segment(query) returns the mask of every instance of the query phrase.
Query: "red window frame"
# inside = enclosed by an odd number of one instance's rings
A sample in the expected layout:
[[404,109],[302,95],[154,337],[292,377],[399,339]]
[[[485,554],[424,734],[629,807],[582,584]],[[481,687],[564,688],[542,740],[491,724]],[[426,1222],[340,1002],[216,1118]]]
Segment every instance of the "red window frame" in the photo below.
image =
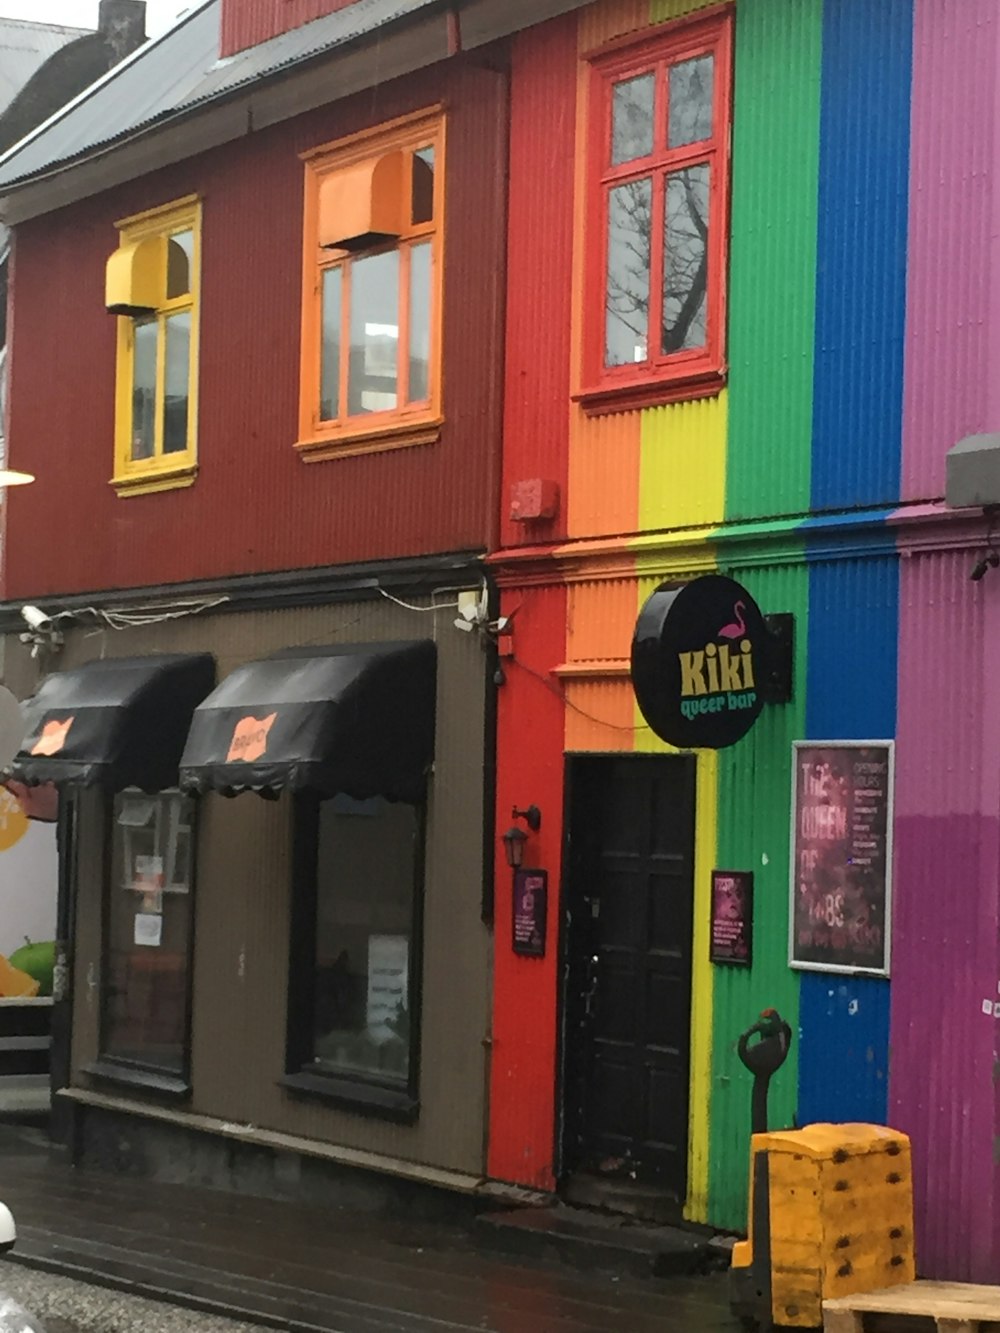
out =
[[[732,7],[727,5],[643,36],[590,57],[586,252],[582,387],[576,398],[590,412],[614,411],[718,393],[725,381],[725,332],[729,212],[730,134],[732,102]],[[665,354],[661,353],[666,179],[669,172],[707,163],[710,171],[708,241],[706,346]],[[650,255],[649,348],[646,360],[608,367],[605,361],[609,197],[613,187],[649,177],[653,182]],[[668,148],[668,67],[707,53],[714,56],[712,138],[677,148]],[[617,83],[655,72],[654,141],[651,154],[616,166],[611,165],[613,89]]]

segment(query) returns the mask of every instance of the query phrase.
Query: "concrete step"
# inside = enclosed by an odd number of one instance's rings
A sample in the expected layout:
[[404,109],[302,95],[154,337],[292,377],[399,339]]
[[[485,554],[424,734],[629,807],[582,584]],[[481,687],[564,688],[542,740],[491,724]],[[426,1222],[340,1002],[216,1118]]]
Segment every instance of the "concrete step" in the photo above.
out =
[[476,1227],[483,1244],[516,1258],[562,1262],[583,1270],[643,1277],[672,1277],[706,1273],[726,1266],[726,1253],[713,1243],[712,1233],[671,1226],[642,1224],[630,1217],[597,1212],[558,1203],[539,1208],[527,1208],[483,1213],[477,1218]]

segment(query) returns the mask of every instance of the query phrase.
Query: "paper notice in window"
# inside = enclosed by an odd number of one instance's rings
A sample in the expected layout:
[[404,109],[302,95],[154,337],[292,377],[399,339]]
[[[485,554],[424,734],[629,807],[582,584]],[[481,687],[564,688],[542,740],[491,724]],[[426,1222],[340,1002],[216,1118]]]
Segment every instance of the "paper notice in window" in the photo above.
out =
[[408,984],[408,962],[409,944],[406,936],[374,935],[369,937],[368,966],[367,1024],[369,1035],[375,1040],[384,1041],[399,1033],[407,1018]]
[[137,913],[135,917],[134,932],[134,942],[136,946],[159,947],[162,940],[162,930],[163,920],[162,915],[149,913]]

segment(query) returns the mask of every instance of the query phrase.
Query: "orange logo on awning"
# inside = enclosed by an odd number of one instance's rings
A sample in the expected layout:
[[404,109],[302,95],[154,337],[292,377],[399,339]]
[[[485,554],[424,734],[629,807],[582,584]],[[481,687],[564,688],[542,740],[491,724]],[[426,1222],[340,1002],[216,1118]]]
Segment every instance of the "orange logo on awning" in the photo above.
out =
[[50,721],[45,723],[41,734],[29,753],[39,756],[49,756],[57,754],[64,748],[69,731],[76,717],[72,716],[62,721]]
[[268,734],[277,716],[275,711],[262,720],[249,716],[240,720],[235,727],[226,762],[240,761],[252,762],[266,753]]

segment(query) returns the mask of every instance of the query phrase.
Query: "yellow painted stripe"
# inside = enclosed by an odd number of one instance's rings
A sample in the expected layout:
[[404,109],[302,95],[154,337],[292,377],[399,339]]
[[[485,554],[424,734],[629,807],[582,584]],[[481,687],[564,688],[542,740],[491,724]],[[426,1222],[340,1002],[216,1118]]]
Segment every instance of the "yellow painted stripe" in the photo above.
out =
[[[684,1212],[689,1221],[707,1222],[708,1202],[713,1012],[713,978],[709,955],[711,876],[717,852],[718,759],[715,751],[698,751],[697,758],[695,808],[694,887],[694,914],[689,1094],[688,1189]],[[639,580],[639,607],[666,576],[691,573],[690,553],[679,552],[675,567],[663,551],[646,556],[646,563],[655,564],[657,569]],[[635,750],[646,753],[671,753],[676,751],[653,735],[636,707],[635,714],[636,735]],[[707,545],[701,554],[712,559],[714,551]]]
[[724,520],[728,392],[724,391],[716,397],[647,409],[642,412],[640,435],[640,473],[639,528],[643,531],[716,525]]

